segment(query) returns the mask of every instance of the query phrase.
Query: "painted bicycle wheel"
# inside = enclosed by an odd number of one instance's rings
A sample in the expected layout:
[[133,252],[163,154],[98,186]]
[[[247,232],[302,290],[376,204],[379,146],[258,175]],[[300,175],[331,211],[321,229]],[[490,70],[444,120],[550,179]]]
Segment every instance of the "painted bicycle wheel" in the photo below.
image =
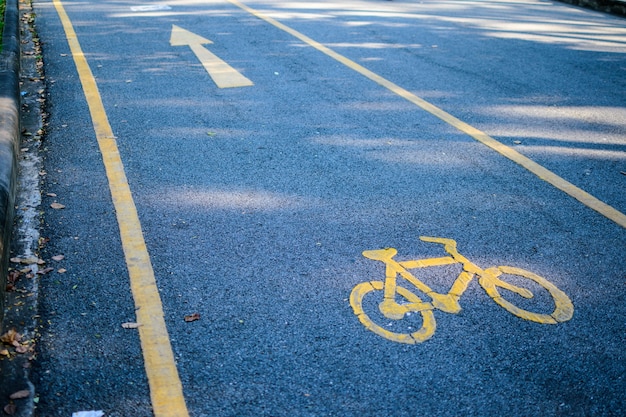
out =
[[[496,303],[511,313],[521,318],[543,324],[554,324],[567,321],[572,318],[574,309],[572,302],[566,294],[546,279],[538,275],[524,269],[507,266],[499,266],[486,269],[479,277],[479,283]],[[550,294],[546,297],[547,311],[554,309],[551,313],[542,313],[529,311],[510,302],[504,296],[511,298],[517,297],[516,302],[524,302],[524,307],[530,301],[524,301],[534,299],[536,294],[521,285],[534,287],[536,292],[545,290]]]
[[363,303],[369,295],[377,295],[381,300],[384,292],[384,283],[381,281],[371,281],[358,284],[351,292],[350,303],[355,314],[366,328],[378,335],[395,342],[409,344],[414,344],[423,342],[431,338],[436,329],[436,324],[430,303],[425,303],[416,295],[407,289],[402,287],[397,286],[397,294],[406,300],[408,304],[412,305],[410,313],[418,313],[421,317],[420,323],[414,327],[419,329],[415,331],[395,332],[390,330],[374,322],[371,317],[377,311],[373,311],[370,315],[366,314],[364,310],[368,308],[375,309],[373,303]]

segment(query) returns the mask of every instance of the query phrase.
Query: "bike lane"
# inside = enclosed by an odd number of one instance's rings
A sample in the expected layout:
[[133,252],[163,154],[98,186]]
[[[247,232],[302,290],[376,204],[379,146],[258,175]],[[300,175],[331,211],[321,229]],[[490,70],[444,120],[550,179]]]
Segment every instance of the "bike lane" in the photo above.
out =
[[[597,311],[579,301],[592,289],[594,302],[622,297],[608,291],[620,272],[614,256],[624,238],[622,229],[603,223],[603,230],[579,230],[568,225],[599,221],[595,213],[578,209],[577,203],[529,176],[520,184],[501,171],[525,175],[522,170],[400,99],[253,17],[220,1],[212,7],[172,4],[170,10],[133,11],[130,4],[100,5],[89,9],[67,2],[69,13],[78,16],[77,33],[93,70],[121,152],[153,264],[187,402],[192,415],[298,414],[408,414],[417,408],[440,414],[462,410],[484,413],[513,409],[522,414],[555,410],[588,410],[594,407],[623,407],[618,398],[620,368],[605,369],[619,353],[611,325],[595,337],[593,320],[619,315],[619,304]],[[547,278],[568,294],[577,308],[573,321],[552,327],[523,321],[495,305],[474,282],[460,300],[463,310],[457,315],[433,311],[438,328],[431,340],[416,346],[398,345],[364,330],[349,305],[350,292],[359,282],[384,279],[384,266],[360,256],[363,250],[394,246],[404,260],[446,255],[440,247],[419,242],[420,233],[456,239],[463,254],[482,267],[503,264],[525,268]],[[213,52],[242,69],[255,85],[239,89],[217,90],[193,54],[169,45],[173,24],[214,40]],[[447,292],[459,269],[435,268],[423,277],[436,291]],[[591,285],[584,277],[600,268],[602,279]],[[603,346],[603,354],[589,357],[590,346]],[[567,351],[581,363],[563,363]],[[183,318],[196,312],[201,319],[188,323]],[[120,318],[107,323],[111,329],[119,327]],[[401,325],[385,318],[389,329]],[[597,405],[593,395],[609,400]],[[58,56],[68,55],[59,43]],[[584,389],[593,391],[575,399]]]

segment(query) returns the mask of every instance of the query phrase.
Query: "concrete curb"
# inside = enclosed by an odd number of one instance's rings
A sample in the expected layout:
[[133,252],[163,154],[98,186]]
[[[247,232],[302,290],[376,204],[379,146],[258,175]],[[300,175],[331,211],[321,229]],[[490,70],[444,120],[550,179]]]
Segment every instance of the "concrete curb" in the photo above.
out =
[[2,297],[0,297],[0,324],[4,316],[4,286],[6,282],[12,233],[17,173],[17,161],[20,139],[20,100],[19,83],[20,61],[20,42],[19,9],[18,0],[6,0],[2,48],[0,56],[0,279],[3,284]]

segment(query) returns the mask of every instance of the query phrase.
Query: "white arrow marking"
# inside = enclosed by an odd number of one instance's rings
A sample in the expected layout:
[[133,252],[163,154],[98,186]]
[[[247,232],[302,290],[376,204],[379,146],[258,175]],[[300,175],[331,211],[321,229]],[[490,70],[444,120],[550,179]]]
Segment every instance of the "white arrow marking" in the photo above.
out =
[[202,46],[204,44],[212,44],[213,42],[207,39],[177,26],[173,24],[170,41],[171,46],[189,46],[219,88],[228,88],[250,86],[255,84],[251,81],[218,57]]

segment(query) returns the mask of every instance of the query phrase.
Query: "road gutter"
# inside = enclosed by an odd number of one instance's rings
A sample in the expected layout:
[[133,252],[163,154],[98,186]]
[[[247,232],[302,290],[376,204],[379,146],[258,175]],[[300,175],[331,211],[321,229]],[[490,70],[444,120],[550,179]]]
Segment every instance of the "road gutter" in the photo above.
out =
[[[42,161],[39,155],[42,141],[44,120],[45,82],[41,71],[42,65],[38,41],[34,31],[32,9],[30,0],[20,0],[18,9],[18,0],[7,0],[6,24],[17,33],[8,39],[5,26],[4,41],[13,43],[8,56],[3,55],[3,65],[6,59],[16,60],[9,65],[11,75],[2,79],[0,85],[4,94],[2,100],[7,100],[7,82],[13,82],[11,110],[17,114],[17,123],[5,115],[1,116],[0,171],[4,185],[1,204],[6,206],[4,219],[2,242],[7,251],[2,260],[2,278],[7,284],[3,314],[2,331],[4,336],[10,332],[19,335],[19,343],[8,345],[5,341],[0,348],[8,354],[0,358],[0,373],[2,380],[0,387],[0,409],[7,415],[25,417],[34,415],[37,400],[35,389],[30,380],[31,365],[35,358],[38,320],[38,253],[40,242],[39,230],[41,219],[41,189]],[[8,268],[9,260],[14,261],[19,259],[25,262],[11,262],[12,268]],[[12,122],[11,130],[7,131],[6,121]],[[9,110],[2,106],[0,114]],[[12,216],[9,223],[8,218],[9,210]]]

